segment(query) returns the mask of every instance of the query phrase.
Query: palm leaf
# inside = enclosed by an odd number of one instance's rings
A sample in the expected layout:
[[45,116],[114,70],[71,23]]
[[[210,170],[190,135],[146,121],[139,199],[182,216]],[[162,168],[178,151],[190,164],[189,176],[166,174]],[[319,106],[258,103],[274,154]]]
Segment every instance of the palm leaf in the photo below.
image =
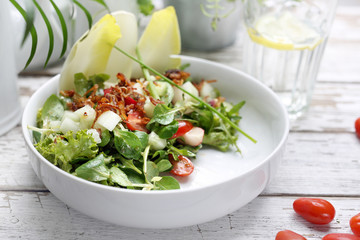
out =
[[36,7],[40,13],[46,25],[48,31],[49,41],[49,45],[48,54],[44,65],[44,69],[46,67],[50,59],[53,52],[54,46],[54,35],[52,27],[50,22],[45,13],[41,7],[37,2],[36,0],[33,0],[33,2]]
[[104,7],[107,11],[109,14],[111,12],[108,6],[105,2],[104,0],[91,0],[94,1],[102,5],[103,7],[104,5]]
[[92,24],[93,20],[91,15],[89,11],[80,3],[77,0],[73,0],[74,4],[75,4],[83,11],[86,16],[88,22],[89,28],[89,30],[92,26]]
[[55,1],[51,0],[50,1],[52,5],[55,10],[61,25],[63,36],[63,44],[61,53],[59,58],[62,58],[64,55],[67,49],[68,41],[68,30],[66,24],[65,19],[63,15],[58,7],[54,2]]
[[31,10],[27,12],[15,1],[17,0],[10,0],[10,1],[23,17],[26,23],[26,27],[22,44],[23,45],[29,34],[30,33],[32,40],[32,45],[30,55],[25,66],[26,69],[28,66],[31,62],[35,54],[37,46],[38,39],[36,30],[34,26],[34,11]]

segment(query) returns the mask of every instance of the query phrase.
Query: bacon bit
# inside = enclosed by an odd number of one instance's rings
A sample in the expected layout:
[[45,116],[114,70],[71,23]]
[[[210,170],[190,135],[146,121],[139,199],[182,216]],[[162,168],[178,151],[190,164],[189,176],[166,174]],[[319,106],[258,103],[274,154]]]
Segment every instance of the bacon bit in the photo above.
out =
[[73,90],[62,90],[60,91],[60,95],[61,95],[65,97],[73,97],[75,93],[75,91]]
[[175,69],[171,69],[165,72],[165,76],[172,80],[186,80],[190,75],[190,73],[182,71],[183,70]]
[[156,106],[158,104],[164,104],[164,102],[160,100],[154,99],[154,98],[150,96],[149,98],[152,104]]

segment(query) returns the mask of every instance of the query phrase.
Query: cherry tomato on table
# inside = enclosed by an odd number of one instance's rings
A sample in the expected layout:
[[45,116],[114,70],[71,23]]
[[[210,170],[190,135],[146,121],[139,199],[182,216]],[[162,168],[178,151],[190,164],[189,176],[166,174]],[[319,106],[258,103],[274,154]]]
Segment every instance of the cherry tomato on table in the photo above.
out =
[[354,216],[350,219],[350,227],[352,231],[355,235],[360,237],[360,213]]
[[358,237],[354,235],[346,233],[330,233],[332,234],[328,234],[321,239],[324,240],[360,240],[360,237]]
[[276,236],[275,240],[306,240],[306,238],[302,236],[301,235],[289,230],[284,230],[279,232],[278,232]]
[[170,138],[175,138],[183,136],[185,134],[190,131],[193,127],[193,124],[192,126],[191,122],[183,120],[179,120],[178,123],[178,128],[177,132]]
[[355,122],[355,131],[359,139],[360,137],[360,118],[357,118]]
[[170,153],[169,156],[169,160],[173,166],[172,170],[169,172],[177,176],[186,176],[190,175],[193,171],[194,170],[194,166],[190,159],[184,156],[180,155],[178,156],[178,160],[180,161],[175,161],[172,155]]
[[300,198],[296,200],[295,200],[293,204],[293,208],[297,214],[298,214],[308,221],[315,224],[327,224],[331,222],[334,218],[335,214],[335,209],[331,203],[323,199],[315,198]]

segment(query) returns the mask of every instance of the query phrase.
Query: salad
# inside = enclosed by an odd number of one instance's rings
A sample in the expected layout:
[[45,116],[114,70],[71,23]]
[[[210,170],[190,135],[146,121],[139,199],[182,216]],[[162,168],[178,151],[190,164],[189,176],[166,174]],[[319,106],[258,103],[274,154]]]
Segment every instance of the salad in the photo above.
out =
[[123,11],[107,14],[76,42],[65,62],[59,80],[60,92],[49,97],[37,114],[37,126],[28,127],[33,131],[35,147],[48,161],[65,171],[78,177],[101,184],[129,189],[158,190],[179,189],[180,185],[176,178],[189,176],[195,170],[192,162],[196,157],[196,153],[205,145],[227,152],[233,145],[238,152],[236,131],[240,132],[251,140],[255,141],[238,127],[238,123],[241,119],[238,112],[245,102],[234,104],[228,103],[212,85],[213,80],[192,79],[191,75],[181,65],[181,58],[169,56],[180,52],[180,39],[176,15],[173,7],[169,7],[154,13],[141,38],[137,42],[137,28],[135,16]]
[[228,151],[232,145],[236,147],[236,130],[229,123],[225,122],[206,107],[204,103],[209,104],[237,125],[241,118],[238,113],[244,102],[234,104],[228,103],[212,85],[213,80],[203,80],[196,82],[189,73],[179,69],[173,69],[165,72],[164,76],[183,89],[204,100],[200,102],[163,80],[158,76],[152,76],[148,78],[128,79],[121,73],[117,74],[118,84],[107,86],[107,80],[111,77],[106,74],[93,75],[88,78],[82,73],[75,74],[74,79],[75,90],[62,90],[58,95],[52,94],[37,113],[37,126],[32,128],[36,149],[49,161],[61,169],[78,177],[101,184],[129,189],[160,190],[179,189],[180,185],[174,176],[185,177],[191,174],[195,168],[192,161],[196,161],[196,153],[205,145],[215,148],[221,151]]

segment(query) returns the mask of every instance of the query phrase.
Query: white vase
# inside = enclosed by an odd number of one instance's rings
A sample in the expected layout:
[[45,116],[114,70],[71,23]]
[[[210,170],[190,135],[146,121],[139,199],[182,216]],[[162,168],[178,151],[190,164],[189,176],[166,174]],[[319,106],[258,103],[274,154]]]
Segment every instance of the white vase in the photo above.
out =
[[7,132],[11,129],[18,124],[21,117],[21,106],[19,100],[17,88],[17,76],[15,60],[14,34],[18,34],[18,30],[12,27],[12,22],[9,15],[10,5],[10,1],[0,1],[0,71],[0,136]]

